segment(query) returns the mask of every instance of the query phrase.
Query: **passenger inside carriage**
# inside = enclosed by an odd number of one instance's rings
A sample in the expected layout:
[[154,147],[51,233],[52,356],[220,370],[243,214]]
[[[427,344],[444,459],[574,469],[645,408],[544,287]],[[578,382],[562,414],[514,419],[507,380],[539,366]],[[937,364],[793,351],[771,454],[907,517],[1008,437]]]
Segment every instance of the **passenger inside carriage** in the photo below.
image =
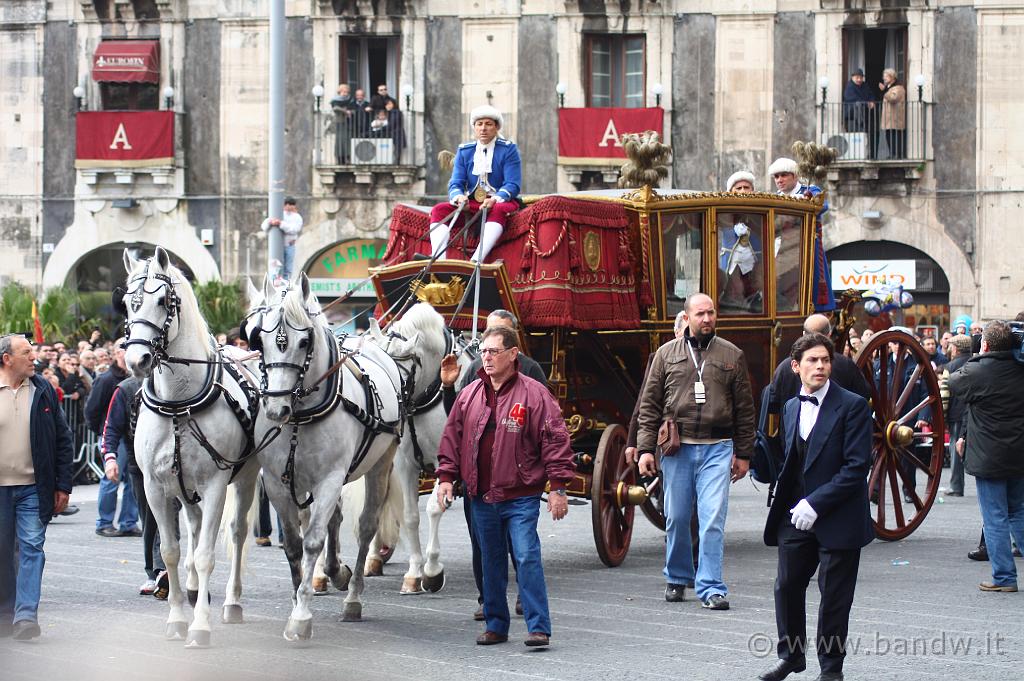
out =
[[[764,297],[763,290],[764,278],[763,253],[764,215],[756,213],[720,213],[717,219],[719,281],[718,302],[719,311],[723,313],[760,314],[764,313]],[[748,171],[741,170],[734,173],[728,178],[726,191],[737,193],[753,193],[754,175]]]
[[[431,211],[430,237],[432,254],[440,259],[446,257],[452,229],[458,230],[473,215],[480,211],[486,211],[477,249],[469,259],[473,262],[483,262],[502,235],[507,219],[519,206],[516,200],[521,190],[521,160],[516,144],[500,136],[503,119],[501,112],[493,106],[484,105],[474,109],[470,116],[474,139],[459,146],[455,156],[452,174],[448,187],[448,202],[437,204]],[[442,222],[464,204],[468,204],[453,225]]]

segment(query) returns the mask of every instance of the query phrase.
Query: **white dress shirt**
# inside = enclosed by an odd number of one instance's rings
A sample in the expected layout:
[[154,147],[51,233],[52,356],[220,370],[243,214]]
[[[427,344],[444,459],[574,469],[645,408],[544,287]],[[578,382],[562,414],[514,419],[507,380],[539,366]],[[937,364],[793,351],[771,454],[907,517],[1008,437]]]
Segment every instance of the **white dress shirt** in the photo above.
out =
[[827,381],[822,387],[813,393],[807,393],[805,388],[802,385],[800,394],[805,396],[810,395],[816,398],[817,406],[813,402],[801,400],[800,403],[799,426],[799,434],[802,439],[807,440],[816,422],[821,406],[829,388],[830,381]]

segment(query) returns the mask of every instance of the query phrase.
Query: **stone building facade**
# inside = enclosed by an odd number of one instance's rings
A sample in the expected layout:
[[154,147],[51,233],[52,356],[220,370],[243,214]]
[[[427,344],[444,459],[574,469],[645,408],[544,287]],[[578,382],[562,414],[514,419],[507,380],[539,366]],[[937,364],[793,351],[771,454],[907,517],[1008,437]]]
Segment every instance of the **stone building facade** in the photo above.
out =
[[[828,175],[832,210],[826,226],[826,247],[838,255],[861,260],[887,250],[925,264],[934,300],[944,299],[949,316],[1012,317],[1021,306],[1024,276],[1015,228],[1024,194],[1024,95],[1018,69],[1024,58],[1024,3],[908,0],[660,0],[476,0],[287,0],[286,192],[296,196],[307,225],[298,244],[297,264],[309,267],[332,245],[385,239],[390,208],[396,201],[421,201],[443,193],[445,180],[435,156],[468,137],[467,111],[486,100],[508,113],[507,132],[521,146],[526,193],[572,190],[583,182],[613,182],[615,169],[559,164],[557,83],[564,84],[564,107],[586,107],[622,99],[629,105],[664,107],[666,137],[674,150],[670,186],[702,190],[718,188],[735,169],[750,168],[762,189],[771,187],[765,168],[795,140],[852,139],[830,119],[854,64],[897,66],[908,92],[908,151],[899,158],[847,158]],[[43,288],[88,279],[82,268],[110,267],[96,252],[161,244],[201,279],[261,273],[267,245],[258,228],[267,208],[268,0],[10,0],[0,4],[0,131],[0,278]],[[76,167],[77,110],[98,110],[116,98],[90,75],[97,49],[103,41],[147,38],[159,42],[158,110],[174,110],[174,160],[159,167]],[[384,80],[404,111],[408,150],[390,162],[350,165],[334,155],[330,98],[343,79],[372,90]],[[320,83],[326,94],[317,101],[311,91]]]

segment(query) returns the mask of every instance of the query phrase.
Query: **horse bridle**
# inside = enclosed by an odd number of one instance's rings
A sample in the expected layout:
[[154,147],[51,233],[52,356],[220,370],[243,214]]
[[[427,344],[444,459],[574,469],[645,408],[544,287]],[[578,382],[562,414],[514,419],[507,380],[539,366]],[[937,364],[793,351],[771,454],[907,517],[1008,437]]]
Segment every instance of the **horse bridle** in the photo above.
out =
[[[270,329],[263,329],[262,325],[265,314],[270,308],[262,307],[252,312],[243,323],[242,329],[251,349],[260,351],[261,384],[259,393],[264,397],[291,397],[293,403],[318,390],[319,381],[313,386],[308,388],[304,387],[305,378],[312,360],[316,328],[315,323],[305,329],[295,327],[287,321],[283,309],[277,325]],[[289,339],[286,327],[298,332],[305,332],[306,351],[301,365],[293,362],[278,361],[274,362],[266,362],[260,332],[276,331],[274,341],[279,351],[284,352],[288,349]],[[297,373],[296,383],[292,389],[269,390],[269,378],[267,369],[291,369]],[[253,328],[254,334],[248,331],[249,320],[255,316],[257,322]],[[311,318],[315,318],[318,313],[311,313]]]
[[[148,280],[151,261],[147,260],[142,274],[130,280],[128,286],[138,282],[138,286],[133,292],[124,287],[115,287],[112,296],[113,309],[125,317],[124,334],[127,339],[124,344],[125,349],[132,345],[144,345],[152,352],[155,366],[168,358],[167,350],[169,328],[180,311],[181,301],[175,289],[173,280],[167,274],[155,273],[151,277],[162,282],[155,290],[149,291],[145,287]],[[138,312],[143,303],[145,294],[155,295],[166,289],[163,304],[165,318],[162,325],[158,325],[145,318],[128,319],[128,306],[132,312]],[[137,323],[155,330],[156,334],[151,339],[131,338],[132,328]],[[124,297],[131,293],[129,305],[125,304]]]

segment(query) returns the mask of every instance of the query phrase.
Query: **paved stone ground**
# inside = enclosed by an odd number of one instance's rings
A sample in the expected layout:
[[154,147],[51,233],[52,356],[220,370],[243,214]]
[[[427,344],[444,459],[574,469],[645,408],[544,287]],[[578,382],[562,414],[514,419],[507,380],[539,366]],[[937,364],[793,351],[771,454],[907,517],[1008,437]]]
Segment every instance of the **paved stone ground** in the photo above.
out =
[[[662,598],[662,536],[639,515],[631,551],[621,568],[609,569],[602,566],[593,547],[590,505],[572,505],[566,522],[541,521],[541,529],[554,630],[551,649],[531,652],[520,643],[525,632],[522,620],[514,620],[509,644],[485,648],[473,645],[480,626],[470,618],[475,604],[462,511],[456,506],[441,523],[449,583],[439,595],[398,596],[405,551],[400,547],[385,577],[368,580],[362,623],[341,624],[342,594],[333,593],[315,599],[314,640],[298,648],[280,636],[289,610],[289,574],[279,548],[252,548],[245,586],[245,625],[214,624],[212,649],[191,651],[163,639],[166,605],[135,594],[142,577],[140,539],[103,539],[93,534],[94,502],[85,502],[81,513],[49,527],[41,619],[44,636],[30,645],[0,639],[0,678],[81,681],[122,679],[227,680],[240,679],[509,679],[752,679],[771,662],[775,632],[772,593],[776,554],[760,542],[765,498],[747,480],[734,486],[728,525],[725,569],[733,610],[721,614],[702,610],[696,601],[668,605]],[[967,497],[937,503],[921,529],[902,543],[873,542],[863,553],[850,634],[861,648],[847,659],[847,678],[912,680],[945,677],[1000,680],[1018,679],[1024,656],[1024,594],[981,594],[976,583],[990,577],[987,564],[972,563],[964,556],[977,540],[980,521],[971,479]],[[218,613],[226,573],[222,559],[214,575],[214,610]],[[813,631],[818,598],[814,588],[809,594],[809,629]],[[807,672],[790,678],[813,680],[818,668],[812,661]],[[345,555],[352,556],[352,534],[345,528]],[[96,494],[86,487],[74,499]]]

